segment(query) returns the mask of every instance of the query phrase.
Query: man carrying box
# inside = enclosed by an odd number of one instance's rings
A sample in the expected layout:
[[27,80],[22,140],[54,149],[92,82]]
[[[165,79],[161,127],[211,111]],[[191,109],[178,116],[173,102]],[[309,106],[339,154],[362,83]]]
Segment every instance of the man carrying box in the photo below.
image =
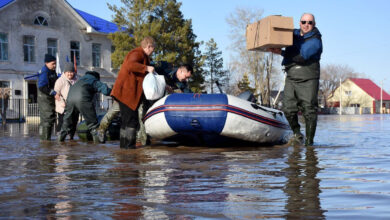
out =
[[305,146],[312,146],[313,144],[317,122],[318,93],[320,73],[320,61],[322,50],[322,43],[320,31],[315,27],[315,20],[314,15],[305,12],[300,19],[300,29],[294,29],[293,36],[293,45],[288,47],[283,51],[279,48],[272,48],[267,51],[283,55],[282,65],[284,65],[287,76],[285,82],[283,104],[283,110],[293,132],[296,141],[303,141],[303,136],[300,130],[297,113],[301,110],[305,119],[306,129],[306,135]]

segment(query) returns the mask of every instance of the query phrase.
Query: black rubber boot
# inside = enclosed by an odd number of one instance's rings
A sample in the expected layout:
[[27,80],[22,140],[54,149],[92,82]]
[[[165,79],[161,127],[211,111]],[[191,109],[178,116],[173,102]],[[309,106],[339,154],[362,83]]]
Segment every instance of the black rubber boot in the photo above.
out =
[[294,133],[293,136],[290,140],[290,144],[295,145],[299,145],[303,144],[304,137],[300,130],[300,125],[298,121],[298,116],[296,115],[289,115],[291,116],[286,116],[287,121],[288,120],[290,127]]
[[122,128],[121,127],[120,134],[120,148],[130,149],[134,149],[136,148],[135,143],[136,145],[136,130],[137,129],[128,127],[124,129]]
[[299,134],[301,133],[300,130],[300,125],[298,121],[298,117],[297,115],[293,115],[289,116],[286,115],[286,119],[288,120],[290,127],[292,130],[294,134],[295,136],[295,134]]
[[58,142],[64,142],[67,135],[67,132],[63,130],[61,130],[58,138]]
[[305,119],[306,123],[305,128],[306,126],[306,133],[305,146],[312,146],[314,143],[314,138],[316,130],[317,122],[317,115],[312,115],[314,116],[307,117],[307,119]]
[[40,140],[51,140],[51,132],[52,128],[50,127],[40,126],[39,129],[40,136]]

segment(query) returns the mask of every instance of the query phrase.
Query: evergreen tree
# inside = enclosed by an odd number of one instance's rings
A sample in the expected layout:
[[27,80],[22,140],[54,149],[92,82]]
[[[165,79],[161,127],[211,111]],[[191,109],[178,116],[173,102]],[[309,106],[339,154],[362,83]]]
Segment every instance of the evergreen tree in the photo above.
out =
[[193,33],[192,26],[192,21],[189,19],[184,19],[180,10],[181,4],[174,0],[121,0],[124,6],[120,7],[108,4],[108,7],[115,13],[113,21],[122,30],[110,35],[115,50],[112,55],[113,67],[118,68],[122,63],[124,58],[129,51],[139,46],[143,38],[147,36],[153,37],[156,41],[156,47],[152,58],[156,61],[166,61],[176,66],[187,63],[194,67],[194,71],[193,76],[190,81],[190,85],[194,91],[198,91],[202,90],[201,84],[203,83],[202,70],[202,59],[199,48],[200,43],[195,40],[197,36]]
[[206,51],[204,55],[205,59],[205,65],[204,63],[205,69],[204,73],[205,77],[205,81],[208,86],[209,90],[210,88],[211,93],[214,93],[215,82],[218,80],[219,83],[225,85],[227,81],[227,71],[223,70],[223,63],[222,52],[218,50],[217,44],[212,37],[206,44]]
[[237,85],[239,90],[240,90],[240,94],[242,92],[249,91],[253,93],[255,92],[255,89],[250,86],[250,83],[249,78],[247,73],[244,73],[242,78],[238,83]]

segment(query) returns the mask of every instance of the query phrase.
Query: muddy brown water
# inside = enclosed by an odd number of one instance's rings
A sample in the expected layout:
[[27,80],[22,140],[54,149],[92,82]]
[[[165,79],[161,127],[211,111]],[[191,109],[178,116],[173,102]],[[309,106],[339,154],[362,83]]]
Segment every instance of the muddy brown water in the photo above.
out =
[[36,127],[23,124],[10,124],[0,127],[0,219],[179,219],[328,219],[390,219],[390,115],[335,116],[320,116],[317,134],[314,147],[290,146],[209,148],[203,147],[173,146],[157,145],[134,150],[121,150],[117,141],[96,145],[90,142],[75,141],[57,144],[53,137],[53,142],[40,143]]

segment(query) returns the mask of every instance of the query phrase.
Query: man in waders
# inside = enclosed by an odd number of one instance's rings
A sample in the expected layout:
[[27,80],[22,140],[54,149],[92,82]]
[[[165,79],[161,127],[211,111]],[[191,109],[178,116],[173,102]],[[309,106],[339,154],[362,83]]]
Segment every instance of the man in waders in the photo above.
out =
[[55,98],[56,93],[54,90],[54,86],[57,79],[56,66],[56,58],[49,54],[45,54],[44,60],[45,64],[39,72],[37,85],[38,89],[38,105],[40,113],[40,121],[39,130],[40,140],[50,140],[51,138],[52,129],[56,119],[55,106]]
[[294,29],[293,36],[293,45],[288,47],[283,51],[279,48],[268,49],[269,51],[283,56],[282,66],[284,64],[287,75],[285,82],[283,104],[283,110],[293,132],[295,141],[303,141],[303,136],[300,131],[300,125],[298,121],[298,110],[302,111],[305,120],[306,130],[305,146],[309,146],[313,145],[317,122],[318,93],[320,73],[320,61],[322,50],[322,42],[320,33],[316,26],[314,15],[305,12],[300,19],[300,29]]
[[70,87],[66,103],[63,121],[58,141],[63,142],[68,134],[71,135],[72,128],[74,128],[75,120],[72,120],[80,113],[85,119],[88,130],[91,134],[95,143],[98,143],[98,138],[96,129],[99,125],[97,118],[95,107],[93,100],[96,93],[101,93],[107,96],[111,94],[111,88],[108,87],[107,84],[100,82],[100,73],[93,71],[87,71],[85,75],[78,80],[74,85]]

